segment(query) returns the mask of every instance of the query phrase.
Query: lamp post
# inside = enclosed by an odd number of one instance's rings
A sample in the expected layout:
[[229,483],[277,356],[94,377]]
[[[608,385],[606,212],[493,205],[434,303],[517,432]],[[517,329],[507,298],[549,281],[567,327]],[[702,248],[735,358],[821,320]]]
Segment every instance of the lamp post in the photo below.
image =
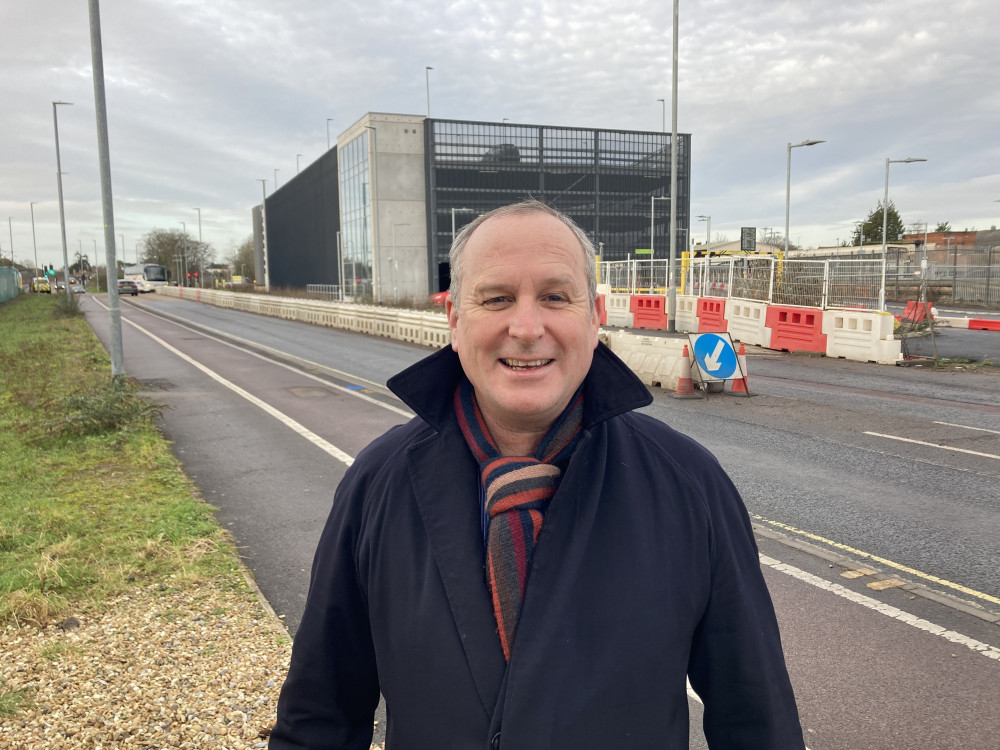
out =
[[662,107],[662,129],[661,127],[662,132],[666,132],[666,121],[665,102],[665,98],[658,98],[657,101],[661,103]]
[[790,180],[791,150],[794,148],[811,146],[826,142],[823,140],[805,140],[797,144],[787,143],[787,150],[786,183],[786,200],[785,223],[784,252],[787,259],[789,247],[790,195]]
[[186,286],[187,272],[187,240],[186,221],[178,220],[182,226],[183,232],[183,243],[181,257],[182,268],[180,272],[181,274],[181,286]]
[[296,174],[299,174],[300,170],[300,161],[299,161],[302,156],[302,154],[296,154]]
[[35,272],[33,278],[38,276],[39,269],[37,259],[37,248],[34,217],[33,212],[33,207],[37,202],[31,202],[30,205],[32,228],[33,245],[34,253]]
[[427,110],[427,117],[430,118],[430,101],[429,78],[429,72],[435,68],[429,66],[425,66],[425,84],[426,88]]
[[330,133],[330,123],[334,121],[335,118],[327,118],[326,121],[327,140],[328,148],[328,152],[331,148]]
[[203,288],[204,278],[204,269],[201,268],[201,262],[202,254],[201,256],[202,234],[201,211],[200,207],[194,207],[194,210],[198,213],[199,247],[199,252],[198,256],[199,260],[199,287]]
[[393,256],[389,259],[391,263],[394,304],[398,304],[398,299],[396,277],[396,270],[398,267],[398,262],[396,248],[396,226],[409,226],[409,223],[393,223],[393,231],[392,235],[393,249]]
[[8,217],[9,232],[11,249],[11,265],[13,269],[15,261],[14,258],[14,253],[12,233],[12,217]]
[[700,221],[706,221],[706,252],[710,254],[711,242],[711,215],[698,215],[697,218]]
[[[61,105],[72,106],[72,103],[57,101],[52,102],[56,152],[57,162],[57,181],[62,245],[64,261],[64,276],[68,271],[68,252],[67,247],[62,182],[61,162],[59,145],[57,111],[57,106]],[[67,298],[71,293],[67,287]],[[96,242],[95,244],[95,254],[96,252]]]
[[279,169],[275,167],[274,172],[275,191],[277,191],[278,187],[279,187],[278,180],[278,175]]
[[882,272],[882,281],[880,291],[880,309],[885,310],[885,275],[887,259],[887,225],[888,203],[889,168],[891,163],[906,163],[923,162],[928,161],[924,158],[907,157],[901,160],[894,160],[886,157],[885,170],[884,197],[883,201],[882,254],[883,267]]

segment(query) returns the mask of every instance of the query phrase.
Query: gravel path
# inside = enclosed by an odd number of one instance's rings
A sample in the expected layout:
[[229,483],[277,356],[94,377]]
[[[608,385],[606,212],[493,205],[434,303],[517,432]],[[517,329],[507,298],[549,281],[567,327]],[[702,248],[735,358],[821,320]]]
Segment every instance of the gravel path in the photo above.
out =
[[133,591],[93,611],[82,612],[45,628],[7,625],[0,633],[0,693],[23,691],[25,701],[17,715],[0,716],[0,750],[34,750],[94,748],[210,748],[221,750],[264,748],[275,718],[278,693],[287,669],[292,644],[283,626],[238,575],[196,585],[172,582]]

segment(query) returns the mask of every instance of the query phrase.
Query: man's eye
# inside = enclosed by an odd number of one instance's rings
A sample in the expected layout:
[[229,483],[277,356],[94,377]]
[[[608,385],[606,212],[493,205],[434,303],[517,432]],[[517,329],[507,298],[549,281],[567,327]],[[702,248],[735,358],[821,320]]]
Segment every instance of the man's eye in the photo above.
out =
[[556,303],[563,302],[567,301],[567,297],[562,294],[550,294],[545,296],[545,302]]
[[501,296],[485,299],[482,304],[487,307],[498,307],[502,306],[506,304],[510,301],[510,297]]

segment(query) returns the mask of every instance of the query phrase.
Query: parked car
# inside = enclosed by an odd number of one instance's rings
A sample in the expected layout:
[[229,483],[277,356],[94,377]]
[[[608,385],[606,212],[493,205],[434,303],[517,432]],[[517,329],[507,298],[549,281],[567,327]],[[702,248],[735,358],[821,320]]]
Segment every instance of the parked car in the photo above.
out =
[[117,287],[119,294],[129,294],[136,297],[139,293],[138,287],[134,281],[125,279],[119,279]]
[[75,294],[85,293],[86,289],[81,285],[77,283],[71,284],[71,292]]
[[43,276],[41,277],[37,277],[32,280],[32,288],[35,293],[51,293],[51,289],[49,279]]
[[430,296],[430,301],[436,306],[444,306],[447,300],[450,296],[450,291],[441,291]]

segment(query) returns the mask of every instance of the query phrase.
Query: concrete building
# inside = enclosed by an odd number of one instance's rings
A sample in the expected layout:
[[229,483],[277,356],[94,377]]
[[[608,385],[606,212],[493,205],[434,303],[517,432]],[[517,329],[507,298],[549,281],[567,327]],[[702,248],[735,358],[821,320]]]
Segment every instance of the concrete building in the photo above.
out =
[[[663,259],[668,253],[670,134],[663,133],[431,119],[413,115],[368,113],[337,136],[336,146],[264,200],[263,215],[256,206],[253,227],[262,267],[266,257],[271,287],[326,284],[343,290],[346,296],[369,298],[377,303],[426,299],[427,295],[449,287],[448,251],[455,233],[479,214],[530,196],[561,209],[590,234],[604,260],[627,259],[639,248],[653,248],[655,257]],[[678,136],[677,252],[685,250],[690,217],[690,135]],[[264,277],[263,268],[258,268],[258,284]]]

